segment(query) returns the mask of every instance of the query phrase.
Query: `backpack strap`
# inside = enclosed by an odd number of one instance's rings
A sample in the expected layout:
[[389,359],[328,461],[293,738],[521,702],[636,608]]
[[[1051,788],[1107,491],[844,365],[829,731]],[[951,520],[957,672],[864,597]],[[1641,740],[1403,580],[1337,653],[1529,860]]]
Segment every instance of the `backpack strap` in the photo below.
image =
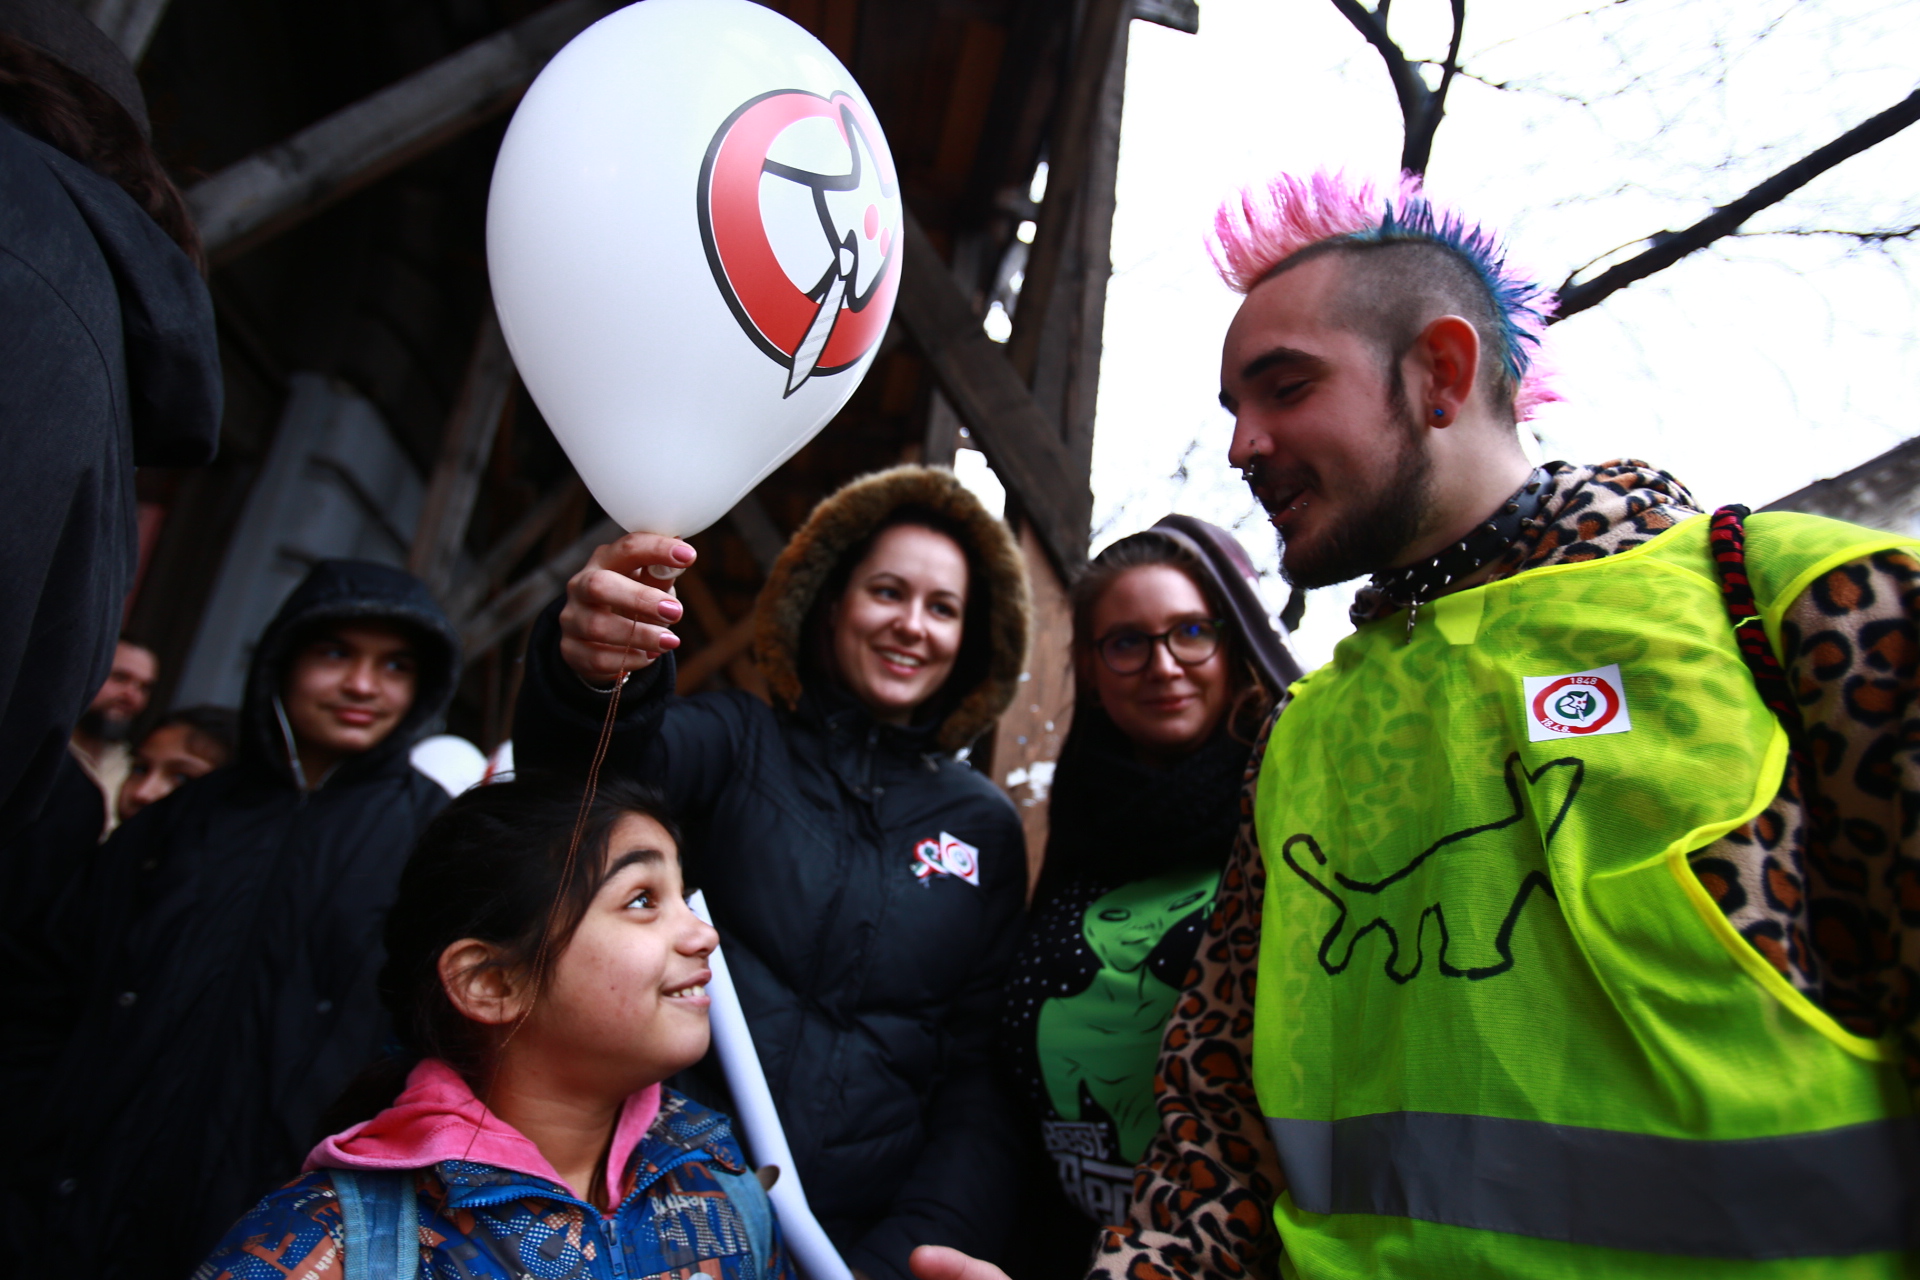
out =
[[345,1231],[343,1280],[417,1280],[420,1260],[414,1173],[410,1171],[367,1171],[331,1170],[330,1177],[341,1208]]
[[1723,602],[1733,627],[1739,653],[1751,673],[1757,692],[1785,729],[1791,751],[1797,756],[1804,755],[1804,721],[1784,670],[1767,637],[1747,570],[1744,521],[1751,511],[1743,505],[1727,505],[1714,511],[1709,528],[1709,547],[1720,582]]
[[754,1280],[768,1280],[772,1245],[773,1210],[767,1192],[752,1169],[736,1174],[710,1164],[708,1170],[722,1186],[748,1234],[754,1265]]

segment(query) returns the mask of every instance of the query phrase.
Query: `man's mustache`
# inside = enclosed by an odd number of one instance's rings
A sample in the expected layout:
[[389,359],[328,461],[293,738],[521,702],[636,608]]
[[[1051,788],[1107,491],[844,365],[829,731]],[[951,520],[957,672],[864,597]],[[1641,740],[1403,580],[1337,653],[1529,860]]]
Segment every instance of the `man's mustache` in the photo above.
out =
[[1251,492],[1270,516],[1294,505],[1302,494],[1314,487],[1315,477],[1308,472],[1297,468],[1279,466],[1263,456],[1241,470]]

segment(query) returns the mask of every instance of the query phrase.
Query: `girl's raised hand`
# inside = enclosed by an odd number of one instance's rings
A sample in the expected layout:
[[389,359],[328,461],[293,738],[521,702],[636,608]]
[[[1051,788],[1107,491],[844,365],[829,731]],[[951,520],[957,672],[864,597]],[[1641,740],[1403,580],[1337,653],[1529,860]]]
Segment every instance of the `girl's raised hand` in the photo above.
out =
[[[584,680],[597,687],[615,683],[623,673],[644,668],[681,642],[668,628],[682,617],[683,607],[672,592],[671,579],[695,561],[695,550],[682,540],[663,535],[636,533],[597,548],[588,562],[566,585],[566,602],[560,615],[562,659]],[[672,573],[649,572],[656,567]]]

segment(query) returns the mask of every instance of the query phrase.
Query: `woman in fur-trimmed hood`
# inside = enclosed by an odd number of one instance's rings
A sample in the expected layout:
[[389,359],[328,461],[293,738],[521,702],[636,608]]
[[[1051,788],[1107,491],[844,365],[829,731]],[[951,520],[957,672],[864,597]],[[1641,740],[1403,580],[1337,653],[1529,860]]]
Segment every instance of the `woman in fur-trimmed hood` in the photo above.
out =
[[[761,596],[754,647],[774,705],[737,690],[673,695],[676,601],[647,567],[691,565],[693,548],[674,539],[636,533],[600,549],[535,627],[516,719],[515,750],[521,765],[586,774],[618,673],[628,671],[604,768],[660,785],[688,831],[689,881],[704,888],[811,1206],[849,1265],[873,1280],[910,1280],[906,1257],[917,1244],[948,1244],[982,1256],[998,1254],[1013,1218],[1018,1143],[1014,1117],[994,1078],[994,1025],[999,992],[1018,937],[1027,871],[1019,816],[1001,791],[955,755],[988,728],[1013,698],[1025,663],[1030,606],[1023,562],[1009,532],[946,470],[905,466],[857,479],[820,503],[780,557]],[[717,1070],[697,1070],[686,1091],[724,1106]]]

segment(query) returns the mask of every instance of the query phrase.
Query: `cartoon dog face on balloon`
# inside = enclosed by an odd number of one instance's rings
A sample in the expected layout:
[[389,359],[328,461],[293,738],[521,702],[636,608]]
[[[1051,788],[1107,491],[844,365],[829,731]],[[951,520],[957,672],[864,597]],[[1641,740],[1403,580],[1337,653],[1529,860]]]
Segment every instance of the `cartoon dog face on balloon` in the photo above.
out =
[[873,145],[877,133],[861,105],[843,92],[825,96],[798,90],[776,90],[747,101],[715,132],[698,184],[702,239],[713,275],[741,327],[760,350],[789,371],[785,393],[790,396],[812,377],[836,374],[853,366],[882,337],[899,277],[901,208],[897,179],[885,148]]
[[502,141],[488,202],[488,255],[495,308],[521,380],[601,508],[628,529],[690,537],[719,518],[838,413],[876,357],[900,288],[905,213],[888,144],[860,87],[827,48],[791,20],[751,0],[646,0],[605,16],[562,49],[527,90]]

